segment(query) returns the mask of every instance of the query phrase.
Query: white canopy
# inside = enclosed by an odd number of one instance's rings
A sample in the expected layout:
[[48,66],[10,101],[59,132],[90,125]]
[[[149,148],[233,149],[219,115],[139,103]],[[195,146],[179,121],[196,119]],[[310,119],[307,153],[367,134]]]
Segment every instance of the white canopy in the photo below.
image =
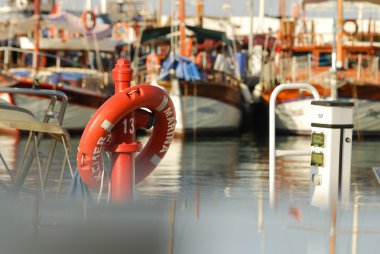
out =
[[[343,3],[344,14],[344,18],[357,19],[380,19],[380,0],[357,0],[353,1],[349,0],[344,0]],[[337,4],[336,0],[303,0],[304,7],[308,13],[307,16],[324,17],[330,17],[336,13],[336,8]]]
[[[66,30],[70,33],[77,33],[86,34],[88,38],[93,38],[102,39],[111,36],[112,32],[112,28],[109,24],[97,23],[93,30],[91,32],[87,32],[84,27],[80,18],[76,16],[65,12],[56,14],[51,14],[46,16],[42,16],[41,24],[41,28],[47,28],[52,25],[57,28]],[[7,18],[3,17],[0,20],[0,40],[5,40],[11,37],[11,39],[14,35],[25,34],[29,32],[33,32],[35,27],[35,16],[25,17],[24,15],[16,13],[12,14],[6,14]]]
[[52,14],[44,17],[44,20],[48,23],[46,24],[51,24],[60,29],[64,29],[70,32],[77,33],[85,34],[89,37],[95,37],[98,39],[102,39],[111,36],[112,32],[112,28],[110,25],[97,22],[95,27],[91,32],[87,32],[84,27],[81,18],[66,12],[61,12],[63,13]]
[[[344,2],[357,3],[370,3],[380,5],[380,0],[344,0]],[[324,2],[328,2],[333,0],[303,0],[303,4],[319,3]]]

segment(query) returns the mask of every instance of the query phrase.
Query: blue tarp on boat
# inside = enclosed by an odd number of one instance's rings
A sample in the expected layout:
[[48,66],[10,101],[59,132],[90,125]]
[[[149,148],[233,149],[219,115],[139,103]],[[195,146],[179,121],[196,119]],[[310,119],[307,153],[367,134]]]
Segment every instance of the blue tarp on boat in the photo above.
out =
[[196,65],[188,58],[177,55],[173,56],[175,57],[170,56],[162,63],[162,67],[161,72],[159,78],[165,80],[170,78],[170,72],[169,74],[170,69],[174,69],[176,74],[177,78],[182,79],[187,81],[191,81],[200,80],[201,78],[199,71]]

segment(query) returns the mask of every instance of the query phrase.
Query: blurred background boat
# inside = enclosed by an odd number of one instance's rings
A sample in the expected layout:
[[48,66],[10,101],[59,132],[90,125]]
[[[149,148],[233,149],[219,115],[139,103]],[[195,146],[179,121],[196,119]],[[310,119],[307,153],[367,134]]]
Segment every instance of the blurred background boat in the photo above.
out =
[[[356,134],[375,135],[380,135],[380,122],[378,116],[380,109],[380,82],[378,74],[380,52],[378,42],[380,32],[377,21],[366,15],[366,10],[379,9],[379,2],[364,3],[364,1],[338,1],[338,4],[327,1],[311,1],[304,0],[302,6],[296,5],[293,17],[287,17],[284,11],[280,11],[281,22],[277,37],[281,43],[279,48],[271,51],[268,58],[263,61],[260,84],[255,88],[254,96],[260,99],[259,113],[266,115],[271,92],[276,84],[290,82],[312,83],[326,100],[332,99],[347,100],[355,102],[354,126]],[[279,95],[276,110],[278,121],[277,130],[288,133],[310,133],[310,121],[306,115],[311,99],[310,94],[296,91],[285,91]],[[313,10],[317,5],[320,10],[332,10],[336,12],[333,18],[305,17],[306,9]],[[343,18],[348,16],[343,10],[343,5],[352,11],[356,11],[359,19]]]
[[[69,103],[63,126],[71,131],[81,131],[86,125],[91,116],[102,103],[113,94],[113,83],[110,73],[118,57],[126,57],[123,52],[127,48],[132,48],[136,40],[140,25],[145,28],[146,23],[144,19],[134,21],[133,25],[120,21],[113,22],[106,14],[95,14],[96,10],[92,11],[90,2],[84,12],[66,12],[58,1],[41,2],[37,1],[13,1],[1,10],[8,19],[2,19],[0,37],[3,45],[0,49],[1,65],[0,86],[7,87],[31,88],[37,86],[42,89],[48,89],[61,90],[69,96]],[[7,95],[3,93],[2,97],[13,104],[30,109],[37,116],[44,113],[39,111],[49,103],[45,100],[33,100],[32,96]],[[134,12],[126,15],[122,8],[120,13],[128,22],[132,19],[129,14],[138,15]],[[115,11],[111,4],[110,9]]]
[[[177,125],[176,130],[178,134],[183,135],[191,133],[204,134],[217,134],[236,131],[240,128],[244,112],[248,113],[250,97],[247,87],[241,82],[240,69],[241,65],[245,64],[245,59],[237,52],[233,41],[229,40],[224,32],[202,28],[202,19],[199,19],[197,26],[189,26],[185,25],[184,1],[179,2],[179,20],[173,18],[171,26],[143,30],[138,52],[142,54],[134,58],[134,69],[137,70],[135,84],[147,82],[162,87],[169,92],[174,102],[177,114]],[[197,10],[201,13],[203,9],[198,6]],[[203,4],[201,0],[197,4]],[[202,13],[197,16],[202,17]]]
[[[71,14],[62,11],[55,5],[49,14],[40,15],[41,7],[39,1],[34,1],[34,15],[20,19],[13,17],[26,11],[29,5],[21,11],[17,9],[10,14],[11,19],[7,25],[8,35],[8,42],[6,46],[0,48],[0,53],[3,60],[1,86],[6,87],[31,88],[35,86],[42,89],[61,90],[69,96],[69,105],[63,126],[72,130],[82,130],[93,113],[112,93],[112,87],[108,75],[113,66],[114,56],[118,42],[105,37],[112,35],[112,26],[105,24],[95,23],[91,31],[86,29],[82,19]],[[2,95],[6,100],[18,106],[30,109],[37,116],[43,114],[40,110],[50,103],[46,100],[33,100],[32,95]],[[35,78],[39,82],[34,82]]]

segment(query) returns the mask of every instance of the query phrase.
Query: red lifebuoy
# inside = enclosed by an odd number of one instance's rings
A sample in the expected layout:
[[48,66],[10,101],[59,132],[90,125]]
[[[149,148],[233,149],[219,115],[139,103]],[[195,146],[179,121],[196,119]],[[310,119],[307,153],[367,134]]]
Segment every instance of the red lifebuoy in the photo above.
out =
[[81,20],[84,27],[86,31],[90,31],[93,30],[96,25],[96,14],[95,16],[94,12],[87,10],[82,13]]
[[[110,138],[113,127],[127,115],[141,108],[148,108],[155,116],[154,127],[150,138],[146,145],[138,155],[135,160],[135,182],[138,183],[150,174],[156,167],[166,153],[173,139],[176,121],[175,114],[175,110],[172,101],[162,89],[151,85],[139,85],[124,90],[116,94],[103,104],[91,119],[87,125],[80,141],[77,156],[77,163],[79,174],[86,185],[92,188],[98,188],[100,184],[102,168],[102,153]],[[134,144],[138,147],[137,143]]]
[[161,63],[157,54],[153,53],[147,56],[146,63],[146,67],[148,72],[151,72],[158,71],[159,67],[160,67]]

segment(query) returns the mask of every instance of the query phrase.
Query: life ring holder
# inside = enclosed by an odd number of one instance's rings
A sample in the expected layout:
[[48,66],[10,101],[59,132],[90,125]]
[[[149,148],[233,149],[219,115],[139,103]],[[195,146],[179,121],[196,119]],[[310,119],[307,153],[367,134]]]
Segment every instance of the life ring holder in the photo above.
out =
[[[82,13],[81,18],[82,23],[86,31],[91,31],[95,28],[96,24],[96,16],[93,11],[87,10]],[[90,19],[87,18],[90,16]]]
[[[79,173],[84,183],[91,188],[96,189],[100,188],[103,159],[102,151],[107,150],[107,147],[113,127],[129,114],[141,108],[147,108],[154,114],[155,118],[153,125],[153,130],[150,139],[135,159],[135,182],[137,183],[141,181],[151,173],[157,166],[166,153],[173,138],[176,122],[174,106],[169,96],[161,88],[149,85],[138,85],[124,90],[114,95],[101,106],[88,123],[84,131],[79,144],[77,156],[77,164]],[[129,145],[131,150],[139,151],[141,147],[140,143],[136,142]]]
[[[348,36],[353,36],[357,34],[358,32],[358,25],[356,21],[357,20],[351,19],[347,19],[345,20],[344,21],[342,26],[343,32],[344,34]],[[350,23],[354,24],[354,31],[352,32],[350,32],[344,29],[346,24],[350,24]]]

